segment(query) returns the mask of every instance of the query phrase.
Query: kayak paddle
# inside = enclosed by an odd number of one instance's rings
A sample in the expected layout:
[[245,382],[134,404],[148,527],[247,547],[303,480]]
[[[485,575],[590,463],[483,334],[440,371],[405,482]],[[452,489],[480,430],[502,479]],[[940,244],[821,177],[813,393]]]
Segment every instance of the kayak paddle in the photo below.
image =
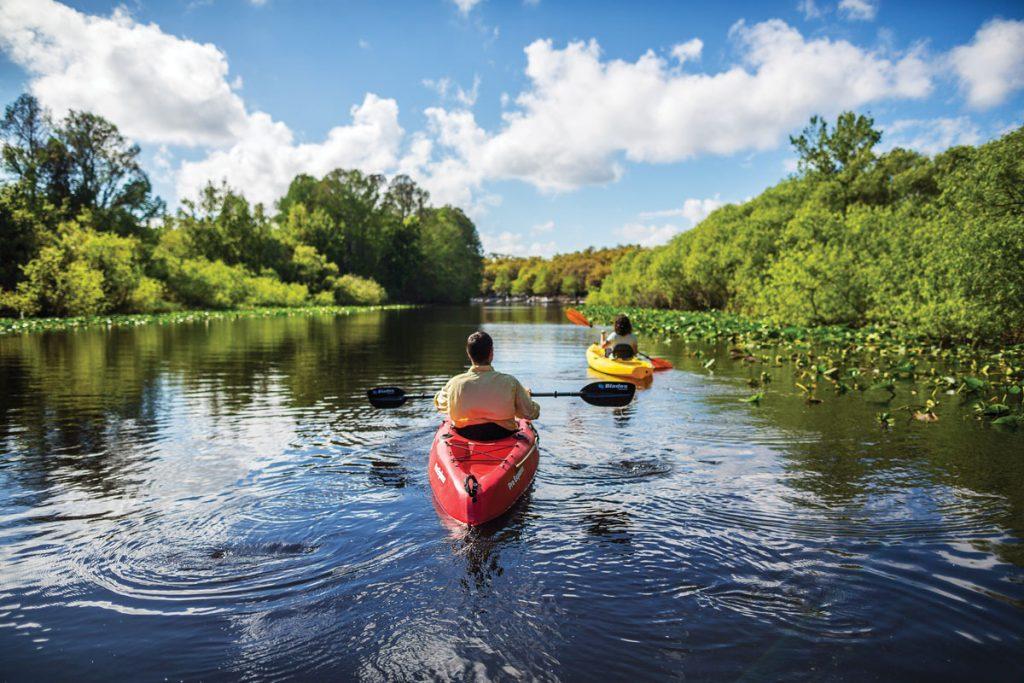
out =
[[[592,323],[579,310],[572,308],[565,310],[566,316],[570,322],[577,325],[589,327],[593,327]],[[650,361],[656,370],[662,370],[671,369],[674,367],[672,363],[666,359],[656,357],[652,357],[637,351],[637,355],[642,357]]]
[[[577,392],[533,392],[531,397],[579,397],[591,405],[606,407],[621,407],[630,403],[635,396],[636,386],[628,382],[599,381],[588,384]],[[367,397],[373,407],[382,409],[399,407],[408,400],[434,398],[434,394],[408,394],[400,387],[375,387],[367,390]]]

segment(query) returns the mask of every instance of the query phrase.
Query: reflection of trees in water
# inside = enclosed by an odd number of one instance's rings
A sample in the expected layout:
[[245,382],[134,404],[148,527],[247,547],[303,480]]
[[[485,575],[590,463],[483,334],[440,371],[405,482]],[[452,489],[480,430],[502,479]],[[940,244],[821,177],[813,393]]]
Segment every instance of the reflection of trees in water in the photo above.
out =
[[29,488],[45,489],[52,474],[59,472],[62,480],[101,493],[121,486],[120,470],[141,456],[138,446],[155,438],[174,406],[166,391],[170,384],[189,397],[199,397],[212,416],[231,416],[272,394],[287,407],[311,405],[329,395],[338,403],[350,402],[379,368],[381,356],[402,357],[415,364],[418,348],[404,332],[412,325],[399,312],[375,312],[342,317],[292,317],[228,320],[166,326],[154,325],[0,337],[0,373],[5,391],[0,392],[0,441],[6,450],[19,454],[18,474]]

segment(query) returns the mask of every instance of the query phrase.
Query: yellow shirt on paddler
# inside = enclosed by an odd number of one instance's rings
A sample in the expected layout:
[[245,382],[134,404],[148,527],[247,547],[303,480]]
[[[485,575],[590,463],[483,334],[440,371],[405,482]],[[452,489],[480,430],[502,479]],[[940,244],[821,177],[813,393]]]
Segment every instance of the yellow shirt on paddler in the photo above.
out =
[[434,401],[438,410],[448,414],[455,427],[459,428],[491,422],[510,430],[518,429],[514,418],[537,419],[540,413],[540,408],[517,379],[513,376],[495,371],[490,365],[474,365],[466,372],[451,379],[436,395]]

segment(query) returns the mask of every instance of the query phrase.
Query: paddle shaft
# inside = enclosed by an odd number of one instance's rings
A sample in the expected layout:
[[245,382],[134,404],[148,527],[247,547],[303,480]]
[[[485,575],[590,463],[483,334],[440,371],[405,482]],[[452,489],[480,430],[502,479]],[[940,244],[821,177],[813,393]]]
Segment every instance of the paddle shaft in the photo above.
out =
[[[578,397],[582,395],[582,392],[561,392],[556,391],[552,392],[532,392],[531,397],[550,397],[554,398],[561,397]],[[410,400],[417,399],[430,399],[434,398],[435,394],[406,394],[405,398]]]

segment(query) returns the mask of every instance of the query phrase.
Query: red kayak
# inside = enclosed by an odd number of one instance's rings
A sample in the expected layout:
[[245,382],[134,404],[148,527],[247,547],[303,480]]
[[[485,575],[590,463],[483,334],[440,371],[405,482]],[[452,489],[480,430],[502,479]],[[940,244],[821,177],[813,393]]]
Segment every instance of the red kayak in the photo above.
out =
[[529,420],[519,419],[519,431],[508,437],[493,441],[471,441],[457,434],[448,420],[444,421],[436,433],[428,464],[428,476],[435,498],[445,512],[458,521],[474,526],[493,520],[508,510],[529,487],[537,471],[539,456],[538,452],[539,436]]

